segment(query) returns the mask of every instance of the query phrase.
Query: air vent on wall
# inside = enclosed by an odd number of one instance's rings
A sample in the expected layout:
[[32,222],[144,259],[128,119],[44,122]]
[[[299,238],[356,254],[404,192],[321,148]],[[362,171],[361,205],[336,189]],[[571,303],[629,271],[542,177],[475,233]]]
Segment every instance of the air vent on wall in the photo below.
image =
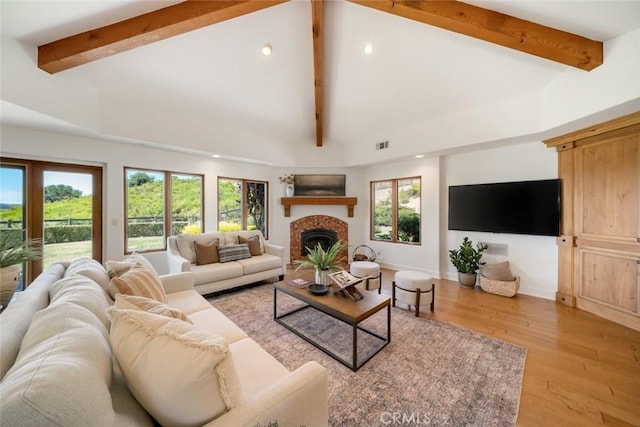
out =
[[389,145],[389,141],[385,141],[381,142],[375,143],[376,150],[378,150],[387,149]]

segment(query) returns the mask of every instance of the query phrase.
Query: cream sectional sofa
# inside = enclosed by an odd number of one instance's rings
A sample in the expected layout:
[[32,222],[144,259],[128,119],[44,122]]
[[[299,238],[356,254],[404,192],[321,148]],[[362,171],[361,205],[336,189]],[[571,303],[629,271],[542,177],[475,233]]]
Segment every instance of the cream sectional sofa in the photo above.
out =
[[[286,268],[283,247],[267,242],[259,230],[252,231],[222,232],[210,232],[198,234],[185,234],[167,237],[167,260],[169,273],[193,272],[194,289],[204,295],[270,279],[283,280]],[[210,264],[196,265],[196,254],[194,248],[194,243],[209,243],[215,239],[219,240],[219,246],[237,245],[239,236],[249,238],[259,235],[261,255],[229,262],[218,262]]]
[[[24,291],[15,298],[0,316],[0,401],[2,425],[15,426],[54,425],[65,426],[150,426],[157,422],[133,396],[129,371],[123,364],[113,336],[117,318],[113,318],[113,302],[108,291],[110,279],[105,269],[98,263],[86,257],[70,263],[54,263]],[[263,349],[240,328],[211,305],[192,286],[192,272],[160,276],[168,305],[183,311],[194,325],[179,320],[186,327],[198,329],[190,335],[212,335],[226,349],[228,365],[232,367],[239,393],[232,408],[228,407],[216,418],[200,422],[191,417],[164,423],[170,425],[246,426],[323,426],[327,425],[327,372],[317,362],[309,362],[293,371],[287,369]],[[181,409],[196,401],[201,405],[221,405],[213,395],[195,392],[190,384],[180,385],[179,370],[202,362],[188,354],[184,365],[179,363],[183,355],[163,351],[144,356],[142,367],[147,370],[153,366],[151,358],[167,368],[145,373],[147,380],[160,381],[176,378],[157,398],[162,402],[175,400]],[[119,313],[131,313],[135,310],[120,310]],[[153,350],[153,346],[145,344],[145,350]],[[118,328],[120,339],[127,340]],[[142,335],[149,339],[150,335],[143,330]]]

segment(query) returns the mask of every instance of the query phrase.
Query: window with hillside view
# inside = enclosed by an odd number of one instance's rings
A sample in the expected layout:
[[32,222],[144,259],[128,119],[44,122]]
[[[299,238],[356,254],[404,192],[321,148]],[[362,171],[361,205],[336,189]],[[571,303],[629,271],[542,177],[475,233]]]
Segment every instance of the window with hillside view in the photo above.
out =
[[24,264],[19,279],[18,290],[29,284],[40,272],[54,262],[72,260],[86,255],[102,263],[102,167],[68,164],[22,159],[0,158],[0,231],[3,235],[16,234],[23,239],[37,239],[42,248],[41,258]]
[[267,205],[268,195],[268,182],[257,181],[234,178],[226,178],[218,177],[218,231],[256,230],[261,230],[266,240],[268,237]]
[[420,244],[421,202],[421,181],[419,177],[417,177],[371,182],[371,199],[372,203],[371,216],[371,239],[375,240],[416,244]]
[[126,193],[125,198],[126,220],[126,253],[159,250],[165,250],[167,236],[185,233],[200,233],[202,228],[203,186],[203,176],[141,169],[125,168]]

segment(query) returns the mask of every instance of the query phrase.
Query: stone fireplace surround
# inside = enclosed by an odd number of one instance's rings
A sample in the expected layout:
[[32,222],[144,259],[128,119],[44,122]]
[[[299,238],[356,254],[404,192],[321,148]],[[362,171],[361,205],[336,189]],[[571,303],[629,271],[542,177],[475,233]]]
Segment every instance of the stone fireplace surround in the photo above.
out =
[[[316,229],[324,229],[334,231],[337,235],[337,239],[348,245],[348,223],[332,216],[322,215],[312,215],[301,218],[290,223],[290,258],[291,262],[306,258],[301,253],[301,238],[303,232]],[[348,258],[346,251],[343,257]]]

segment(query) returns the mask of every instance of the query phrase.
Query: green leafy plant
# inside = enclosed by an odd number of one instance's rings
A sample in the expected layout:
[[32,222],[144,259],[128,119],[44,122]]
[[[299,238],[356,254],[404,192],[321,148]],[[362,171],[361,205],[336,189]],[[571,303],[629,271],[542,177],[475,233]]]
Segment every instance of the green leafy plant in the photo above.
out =
[[294,260],[294,263],[298,264],[296,271],[302,268],[311,267],[317,270],[330,270],[335,269],[342,263],[344,263],[345,259],[343,252],[346,247],[341,241],[338,241],[327,250],[326,250],[318,243],[313,249],[306,247],[308,254],[306,260]]
[[17,233],[6,230],[2,230],[0,233],[0,268],[11,266],[34,260],[41,259],[40,247],[41,239],[32,239],[22,240],[22,233]]
[[480,264],[480,260],[483,252],[487,249],[488,245],[479,243],[478,243],[474,249],[472,241],[468,237],[464,237],[463,241],[459,249],[449,250],[449,256],[450,260],[459,273],[475,274]]

